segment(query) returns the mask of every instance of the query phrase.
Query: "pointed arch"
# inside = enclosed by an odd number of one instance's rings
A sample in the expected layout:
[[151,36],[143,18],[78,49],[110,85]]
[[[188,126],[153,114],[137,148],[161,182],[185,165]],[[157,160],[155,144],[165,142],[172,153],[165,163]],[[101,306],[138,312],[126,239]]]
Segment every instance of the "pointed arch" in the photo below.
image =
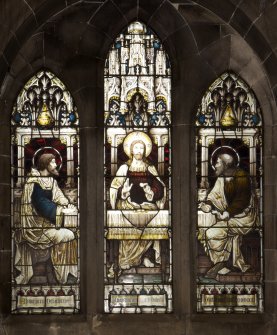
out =
[[80,276],[79,267],[79,172],[79,122],[77,109],[71,94],[61,80],[48,70],[42,69],[28,80],[18,95],[14,105],[11,119],[12,153],[11,179],[12,191],[12,287],[12,313],[36,314],[49,313],[67,314],[78,313],[80,308],[79,285]]
[[222,312],[235,313],[256,313],[263,312],[263,249],[262,187],[263,183],[262,168],[262,115],[260,107],[254,93],[246,83],[235,72],[228,71],[215,80],[204,95],[197,111],[195,123],[196,127],[196,151],[198,196],[197,249],[197,312],[212,313]]
[[130,24],[115,40],[110,49],[105,64],[105,95],[104,99],[105,117],[105,263],[105,312],[112,313],[167,313],[172,311],[172,253],[170,212],[171,208],[171,177],[170,173],[171,159],[171,135],[170,131],[171,117],[171,71],[169,59],[159,39],[151,29],[141,22],[135,21]]

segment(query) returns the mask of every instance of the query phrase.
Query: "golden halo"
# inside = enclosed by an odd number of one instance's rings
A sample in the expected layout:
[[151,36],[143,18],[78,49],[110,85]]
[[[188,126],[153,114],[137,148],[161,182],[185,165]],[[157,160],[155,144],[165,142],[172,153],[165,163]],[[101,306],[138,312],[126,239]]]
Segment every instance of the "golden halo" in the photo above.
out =
[[127,102],[130,102],[132,98],[136,93],[140,93],[142,95],[146,102],[148,102],[149,98],[148,100],[148,95],[147,91],[141,88],[134,88],[130,90],[127,94],[126,98]]
[[239,167],[240,161],[240,157],[238,153],[233,147],[229,146],[220,146],[213,151],[211,155],[210,163],[214,171],[215,169],[215,164],[217,157],[221,154],[225,154],[225,153],[230,155],[234,158],[236,159],[236,166]]
[[123,144],[123,147],[124,151],[128,157],[131,157],[131,147],[132,143],[138,141],[142,141],[145,145],[145,157],[149,156],[152,150],[152,142],[150,138],[146,133],[139,131],[135,131],[130,133],[125,137]]
[[59,172],[62,167],[63,162],[61,154],[58,150],[54,148],[49,146],[45,146],[38,149],[34,154],[32,160],[32,165],[35,166],[36,166],[37,155],[39,158],[42,154],[47,153],[55,154],[54,155],[55,157],[59,157],[59,164],[57,164],[57,169]]

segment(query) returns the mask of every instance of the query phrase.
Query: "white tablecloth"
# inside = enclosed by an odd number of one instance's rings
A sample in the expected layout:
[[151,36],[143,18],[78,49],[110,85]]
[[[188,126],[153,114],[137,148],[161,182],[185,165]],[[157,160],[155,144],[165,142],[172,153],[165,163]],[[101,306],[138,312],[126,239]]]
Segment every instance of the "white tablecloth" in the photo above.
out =
[[170,219],[168,210],[150,211],[124,210],[107,210],[107,239],[143,239],[147,240],[162,239],[168,239],[169,235]]

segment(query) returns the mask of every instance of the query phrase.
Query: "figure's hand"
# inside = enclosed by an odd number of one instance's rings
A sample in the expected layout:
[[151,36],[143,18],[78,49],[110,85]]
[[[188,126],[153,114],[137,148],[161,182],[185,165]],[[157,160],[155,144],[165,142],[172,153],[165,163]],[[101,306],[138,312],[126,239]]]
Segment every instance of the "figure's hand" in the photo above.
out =
[[68,206],[62,209],[62,212],[67,215],[70,215],[77,214],[78,210],[77,211],[77,207],[72,204],[69,204]]
[[129,178],[127,178],[123,185],[122,191],[121,192],[121,196],[123,200],[128,199],[126,198],[130,195],[130,191],[133,185],[132,183],[130,186],[129,182]]
[[146,198],[148,201],[152,201],[154,196],[154,192],[153,191],[149,185],[148,183],[140,183],[140,187],[142,187],[145,193]]
[[139,209],[142,207],[140,205],[133,201],[132,202],[129,196],[127,200],[129,202],[134,209]]
[[66,206],[70,203],[69,202],[65,197],[64,199],[62,199],[59,201],[61,206]]
[[201,202],[198,206],[198,208],[202,210],[203,212],[207,213],[211,212],[212,208],[212,206],[203,202]]
[[222,214],[218,212],[216,213],[218,221],[219,220],[225,221],[229,220],[229,213],[226,211],[225,210]]

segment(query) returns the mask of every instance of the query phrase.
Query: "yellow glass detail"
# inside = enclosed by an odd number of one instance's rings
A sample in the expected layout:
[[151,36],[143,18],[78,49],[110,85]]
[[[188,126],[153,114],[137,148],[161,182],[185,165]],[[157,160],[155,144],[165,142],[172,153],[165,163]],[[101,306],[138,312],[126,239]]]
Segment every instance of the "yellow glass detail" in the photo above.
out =
[[39,114],[37,119],[37,123],[42,126],[49,126],[53,122],[53,118],[46,104],[44,102],[41,113]]
[[235,126],[237,123],[236,117],[235,116],[230,105],[227,105],[226,109],[220,121],[220,124],[225,127]]

